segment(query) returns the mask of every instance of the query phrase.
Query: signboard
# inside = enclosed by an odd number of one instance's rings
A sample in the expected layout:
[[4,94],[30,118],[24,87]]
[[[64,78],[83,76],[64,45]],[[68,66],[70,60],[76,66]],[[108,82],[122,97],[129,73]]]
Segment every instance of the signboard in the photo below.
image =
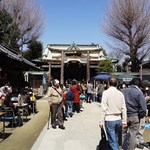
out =
[[125,82],[128,82],[132,80],[132,78],[123,78],[124,83]]

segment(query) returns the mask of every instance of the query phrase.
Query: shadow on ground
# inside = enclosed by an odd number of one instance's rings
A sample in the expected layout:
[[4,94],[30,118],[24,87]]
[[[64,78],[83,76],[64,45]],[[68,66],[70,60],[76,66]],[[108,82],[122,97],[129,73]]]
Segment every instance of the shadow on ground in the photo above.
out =
[[4,133],[0,134],[0,144],[2,142],[8,138],[9,138],[9,135],[10,137],[12,133],[5,133],[4,138],[3,140],[3,134]]
[[39,99],[37,102],[37,106],[38,112],[39,113],[33,114],[27,117],[27,119],[24,118],[24,122],[23,126],[19,127],[16,127],[12,130],[8,128],[6,128],[5,133],[5,137],[3,141],[2,136],[1,132],[0,134],[0,139],[1,141],[0,146],[0,150],[30,150],[32,146],[40,134],[47,122],[48,115],[49,111],[49,107],[47,101],[43,101]]

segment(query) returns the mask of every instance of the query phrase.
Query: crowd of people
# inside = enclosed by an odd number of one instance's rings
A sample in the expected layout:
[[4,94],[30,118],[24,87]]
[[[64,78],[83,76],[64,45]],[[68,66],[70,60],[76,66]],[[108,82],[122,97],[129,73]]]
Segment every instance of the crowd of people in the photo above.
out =
[[[118,84],[116,77],[110,77],[107,82],[101,81],[95,81],[97,82],[83,80],[80,82],[76,80],[69,80],[64,84],[60,84],[59,80],[54,79],[51,86],[49,86],[47,94],[50,108],[51,116],[51,125],[53,129],[59,128],[65,130],[64,121],[71,117],[76,113],[79,113],[84,110],[83,106],[83,102],[87,103],[98,102],[100,103],[101,109],[100,119],[99,126],[105,130],[108,139],[109,149],[112,150],[118,150],[120,147],[124,150],[133,150],[137,147],[144,150],[144,147],[148,147],[148,144],[144,140],[143,136],[145,129],[145,123],[150,121],[150,81],[142,81],[138,78],[133,78],[131,82],[128,85],[124,83]],[[20,112],[18,108],[14,105],[12,92],[12,88],[8,82],[4,86],[0,87],[0,109],[7,107],[11,107],[17,117],[17,124],[19,127],[23,125]],[[37,110],[36,105],[36,99],[33,92],[31,88],[27,88],[22,93],[17,95],[17,102],[21,105],[24,103],[28,104],[27,107],[29,116],[34,110],[35,114]],[[122,139],[121,143],[117,142]],[[10,127],[12,123],[10,120]]]
[[73,116],[75,112],[80,113],[82,110],[83,112],[83,102],[91,103],[93,100],[93,86],[89,80],[88,84],[86,84],[85,80],[83,80],[80,82],[75,80],[75,79],[71,81],[72,80],[68,80],[65,85],[59,83],[59,80],[55,79],[54,79],[51,87],[49,87],[48,91],[49,103],[51,111],[51,122],[52,128],[56,129],[57,126],[62,129],[66,129],[65,128],[63,124],[63,121],[68,119],[66,118],[68,118]]
[[[133,78],[129,85],[118,86],[116,78],[113,77],[108,79],[108,84],[107,90],[103,91],[101,105],[101,117],[99,125],[100,127],[105,129],[108,140],[109,149],[112,150],[118,150],[119,148],[125,150],[134,150],[136,147],[140,149],[144,149],[144,147],[148,147],[150,145],[144,141],[143,132],[144,134],[145,126],[145,120],[146,116],[149,117],[150,110],[149,107],[148,102],[150,99],[150,89],[149,91],[150,85],[146,87],[139,78]],[[119,139],[122,139],[121,144],[119,143]],[[146,83],[150,83],[148,80]]]
[[[5,111],[9,110],[9,107],[12,111],[12,113],[9,113],[9,116],[13,116],[13,115],[17,116],[17,122],[16,122],[19,127],[23,125],[23,121],[21,117],[22,113],[21,115],[22,112],[20,108],[24,108],[23,111],[27,110],[26,111],[26,116],[31,114],[31,112],[37,112],[36,103],[36,99],[34,95],[33,90],[30,88],[25,88],[21,93],[17,93],[17,95],[13,93],[12,88],[9,82],[7,82],[4,86],[0,87],[0,111]],[[12,120],[11,119],[7,127],[16,126],[15,122]],[[25,104],[27,104],[26,107],[21,107]],[[7,116],[7,113],[6,114]],[[6,116],[5,117],[6,119]]]
[[[143,135],[145,128],[146,117],[150,119],[150,109],[148,103],[150,100],[150,91],[148,86],[141,83],[143,82],[138,78],[134,78],[128,85],[124,83],[120,85],[115,77],[110,77],[107,82],[99,81],[94,84],[90,80],[86,83],[83,79],[81,82],[75,80],[69,81],[64,85],[60,84],[58,79],[54,79],[51,87],[49,87],[48,94],[51,113],[51,124],[52,128],[56,129],[58,125],[59,129],[65,129],[64,122],[66,119],[73,116],[75,112],[80,113],[83,109],[83,102],[89,103],[96,102],[101,103],[100,127],[105,128],[110,150],[118,150],[120,145],[124,150],[129,149],[127,150],[132,150],[137,147],[141,149],[149,146],[144,140]],[[117,140],[122,139],[121,145]]]
[[65,129],[64,124],[64,120],[67,120],[68,117],[72,117],[74,112],[80,113],[81,108],[80,101],[80,89],[79,85],[76,80],[74,80],[70,82],[68,82],[66,86],[62,85],[59,84],[59,80],[55,79],[53,82],[53,85],[50,87],[48,91],[49,103],[51,111],[51,122],[52,128],[56,129],[57,126],[57,124],[60,129]]

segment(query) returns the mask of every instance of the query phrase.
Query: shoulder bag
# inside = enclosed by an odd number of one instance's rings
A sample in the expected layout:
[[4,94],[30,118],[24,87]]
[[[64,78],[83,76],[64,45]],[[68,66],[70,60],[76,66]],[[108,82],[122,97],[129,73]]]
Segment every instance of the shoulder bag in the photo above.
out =
[[103,128],[101,128],[101,139],[99,143],[99,150],[109,150],[109,146],[108,141],[106,138],[106,134]]

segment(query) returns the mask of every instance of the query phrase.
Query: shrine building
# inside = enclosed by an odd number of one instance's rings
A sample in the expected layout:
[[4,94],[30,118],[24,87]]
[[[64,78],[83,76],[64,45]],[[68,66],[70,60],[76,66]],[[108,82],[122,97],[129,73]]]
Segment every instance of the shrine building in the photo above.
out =
[[81,79],[89,80],[92,76],[96,75],[97,71],[96,70],[100,61],[106,59],[103,54],[102,47],[98,44],[93,44],[93,43],[89,45],[87,44],[75,44],[74,41],[71,45],[69,44],[48,44],[44,50],[43,51],[42,62],[44,62],[46,64],[41,67],[45,69],[43,70],[48,70],[48,75],[50,79],[52,78],[56,78],[60,80],[61,83],[64,83],[65,80],[70,79],[83,80]]

